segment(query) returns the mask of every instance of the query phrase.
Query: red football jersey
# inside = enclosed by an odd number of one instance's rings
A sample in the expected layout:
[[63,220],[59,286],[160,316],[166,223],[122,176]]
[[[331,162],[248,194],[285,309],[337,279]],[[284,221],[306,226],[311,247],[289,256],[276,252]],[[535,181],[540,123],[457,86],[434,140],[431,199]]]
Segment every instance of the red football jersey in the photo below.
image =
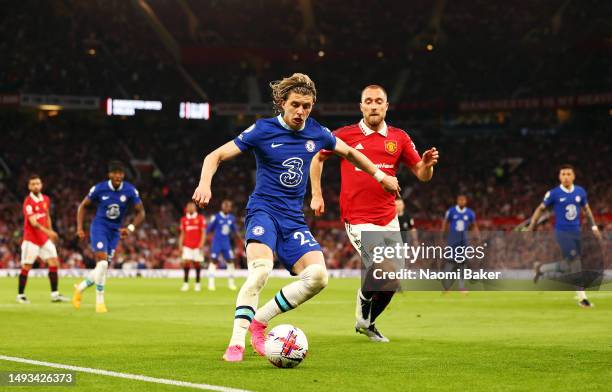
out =
[[205,217],[199,214],[195,213],[192,215],[186,215],[181,218],[181,230],[184,235],[183,240],[183,246],[193,249],[197,249],[199,246],[202,239],[203,233],[206,227],[206,222]]
[[[395,195],[386,192],[378,182],[371,176],[357,168],[347,161],[343,159],[341,163],[341,183],[340,206],[343,221],[353,224],[369,223],[381,226],[385,226],[396,216]],[[411,167],[422,160],[408,134],[400,129],[385,125],[381,131],[375,132],[367,127],[363,121],[359,123],[343,127],[335,131],[334,135],[369,158],[376,166],[388,175],[395,176],[400,163],[403,162],[406,166]],[[331,151],[323,151],[324,154],[331,154]]]
[[33,215],[38,223],[43,226],[49,228],[49,223],[48,216],[51,203],[48,196],[41,194],[38,197],[31,193],[25,198],[23,205],[24,223],[24,241],[28,241],[40,246],[44,245],[49,238],[43,231],[36,229],[30,224],[29,219]]

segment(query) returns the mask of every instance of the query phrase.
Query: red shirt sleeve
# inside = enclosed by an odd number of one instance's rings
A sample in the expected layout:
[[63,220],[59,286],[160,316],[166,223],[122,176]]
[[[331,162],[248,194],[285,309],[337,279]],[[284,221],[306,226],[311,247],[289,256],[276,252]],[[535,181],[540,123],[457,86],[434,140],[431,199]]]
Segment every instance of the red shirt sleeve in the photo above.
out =
[[200,222],[201,229],[202,231],[206,229],[207,225],[206,223],[206,219],[205,217],[201,215],[200,218],[200,220],[201,224]]
[[25,201],[24,199],[23,208],[23,212],[24,216],[26,219],[30,216],[34,214],[34,211],[32,205],[29,203],[27,197]]
[[408,135],[406,135],[403,146],[402,145],[401,159],[404,164],[409,167],[412,167],[418,163],[421,159],[421,158],[414,144]]

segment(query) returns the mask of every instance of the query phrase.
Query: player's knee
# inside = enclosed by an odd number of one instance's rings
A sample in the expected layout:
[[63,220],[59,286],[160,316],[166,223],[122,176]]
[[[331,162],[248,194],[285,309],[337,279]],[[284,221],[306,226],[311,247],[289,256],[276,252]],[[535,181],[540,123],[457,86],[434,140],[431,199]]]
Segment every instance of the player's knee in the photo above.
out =
[[104,260],[97,262],[96,266],[101,269],[108,269],[108,261]]
[[273,266],[273,261],[266,259],[258,259],[251,262],[249,271],[249,275],[244,285],[247,294],[255,295],[259,293],[266,283],[269,275],[272,270]]
[[328,274],[327,270],[324,265],[318,264],[313,264],[308,266],[302,271],[301,276],[302,279],[308,288],[314,292],[319,292],[327,286],[328,282]]

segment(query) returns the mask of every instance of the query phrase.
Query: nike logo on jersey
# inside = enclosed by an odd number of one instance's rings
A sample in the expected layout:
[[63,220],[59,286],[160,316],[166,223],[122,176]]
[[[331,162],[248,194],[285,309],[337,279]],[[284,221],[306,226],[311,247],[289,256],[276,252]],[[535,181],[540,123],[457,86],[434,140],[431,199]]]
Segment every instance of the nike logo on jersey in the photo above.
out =
[[563,202],[567,199],[564,197],[559,199],[561,203],[562,202]]
[[102,200],[106,200],[110,198],[110,196],[102,196],[102,198],[101,196]]
[[360,142],[359,144],[355,146],[355,149],[358,150],[363,150],[364,148]]
[[271,148],[276,148],[283,145],[285,143],[272,143],[271,146]]

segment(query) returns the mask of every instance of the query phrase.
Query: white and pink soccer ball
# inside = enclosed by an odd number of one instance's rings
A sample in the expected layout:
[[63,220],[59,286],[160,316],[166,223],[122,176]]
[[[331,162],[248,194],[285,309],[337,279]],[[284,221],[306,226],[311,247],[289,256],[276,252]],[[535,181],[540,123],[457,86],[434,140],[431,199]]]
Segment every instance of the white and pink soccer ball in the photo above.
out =
[[286,324],[275,326],[268,333],[265,344],[265,354],[269,361],[274,365],[280,368],[292,368],[298,366],[306,357],[308,350],[308,342],[306,336],[298,327]]

